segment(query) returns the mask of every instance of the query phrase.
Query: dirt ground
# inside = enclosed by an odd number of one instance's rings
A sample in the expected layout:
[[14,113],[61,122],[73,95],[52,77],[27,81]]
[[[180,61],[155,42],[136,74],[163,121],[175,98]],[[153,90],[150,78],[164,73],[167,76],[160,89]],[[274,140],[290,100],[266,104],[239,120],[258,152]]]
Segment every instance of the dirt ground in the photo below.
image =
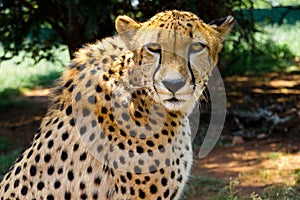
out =
[[[300,72],[295,72],[291,73],[271,73],[258,76],[235,76],[224,79],[227,93],[228,103],[228,114],[222,136],[223,143],[214,148],[212,152],[206,157],[202,159],[196,158],[196,151],[194,165],[192,170],[192,174],[196,175],[200,173],[212,177],[223,179],[225,181],[239,179],[238,187],[243,195],[249,196],[252,192],[261,193],[266,187],[276,184],[293,185],[297,184],[294,174],[300,167]],[[25,106],[9,107],[0,113],[0,137],[4,137],[8,139],[13,147],[26,147],[31,141],[34,133],[47,109],[48,101],[47,95],[50,89],[38,89],[26,93],[22,96],[17,98],[31,102],[23,105]],[[259,118],[251,119],[252,115],[258,112],[258,110],[265,110],[268,114],[259,116]]]

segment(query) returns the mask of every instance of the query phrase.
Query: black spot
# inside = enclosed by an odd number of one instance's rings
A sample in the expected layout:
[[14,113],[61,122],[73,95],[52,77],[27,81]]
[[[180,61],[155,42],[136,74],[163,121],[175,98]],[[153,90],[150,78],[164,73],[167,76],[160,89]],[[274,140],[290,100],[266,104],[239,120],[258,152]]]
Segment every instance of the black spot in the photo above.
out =
[[48,130],[45,135],[45,138],[47,138],[52,134],[52,130]]
[[163,145],[159,145],[158,148],[158,149],[161,153],[165,152],[165,149]]
[[50,195],[47,196],[47,200],[54,200],[54,196],[50,194]]
[[121,150],[124,150],[125,148],[124,144],[123,143],[119,143],[118,145]]
[[156,194],[157,192],[157,187],[155,185],[151,185],[150,188],[151,195],[152,194]]
[[178,183],[179,182],[182,182],[182,178],[183,179],[181,175],[177,178]]
[[79,147],[79,144],[75,143],[73,147],[73,151],[77,151]]
[[54,143],[53,140],[50,140],[48,143],[48,148],[51,149],[52,148]]
[[66,115],[68,115],[72,114],[72,106],[71,105],[67,107],[66,110]]
[[115,130],[116,129],[112,126],[108,126],[110,127],[108,128],[110,132],[114,132]]
[[97,148],[98,153],[100,153],[103,149],[103,145],[99,145]]
[[64,161],[68,158],[68,155],[66,151],[62,151],[61,156],[61,160]]
[[139,174],[141,174],[141,168],[137,166],[135,166],[134,169],[134,173]]
[[108,135],[108,140],[111,141],[112,139],[112,135]]
[[169,115],[172,117],[176,118],[177,116],[177,114],[170,112],[169,111]]
[[96,192],[94,192],[92,198],[94,199],[98,199],[98,193]]
[[37,185],[37,189],[40,190],[42,190],[43,189],[45,185],[44,186],[44,182],[40,181]]
[[161,184],[164,186],[166,186],[168,181],[167,180],[164,176],[161,180]]
[[126,121],[128,121],[130,118],[128,114],[126,113],[122,113],[122,118]]
[[75,126],[75,122],[74,118],[72,118],[69,123],[70,123],[71,126]]
[[65,88],[68,88],[71,84],[73,81],[73,79],[69,79],[64,85]]
[[103,76],[103,80],[106,81],[110,80],[109,79],[109,78],[105,73]]
[[125,194],[126,192],[126,187],[122,186],[121,185],[121,190],[122,194]]
[[96,92],[100,93],[101,92],[103,91],[101,87],[98,85],[96,87]]
[[130,193],[131,195],[135,195],[135,191],[133,187],[130,187]]
[[122,175],[121,174],[120,178],[123,183],[126,183],[126,178]]
[[62,139],[64,142],[67,138],[68,140],[69,135],[68,132],[64,132],[66,133],[63,133],[62,138]]
[[74,90],[75,85],[71,85],[68,90],[70,93]]
[[17,188],[18,187],[20,182],[18,178],[17,180],[15,180],[14,184],[14,188]]
[[70,182],[71,181],[74,179],[74,174],[72,170],[70,170],[67,175]]
[[141,118],[142,116],[140,112],[138,111],[136,111],[135,110],[134,115],[136,118]]
[[70,200],[71,198],[71,193],[67,191],[66,191],[64,196],[65,200]]
[[130,132],[130,136],[135,137],[136,136],[136,132],[132,130]]
[[137,153],[141,154],[141,153],[145,152],[144,151],[143,147],[139,146],[137,146],[136,149]]
[[87,173],[89,174],[92,173],[92,167],[90,165],[87,169]]
[[165,163],[168,167],[170,164],[170,159],[167,158],[165,161]]
[[85,183],[82,182],[81,181],[79,186],[81,190],[85,189]]
[[107,114],[107,108],[103,107],[101,109],[101,113],[103,114]]
[[48,175],[52,175],[54,172],[54,167],[52,166],[50,166],[47,171]]
[[4,193],[8,191],[7,190],[9,189],[9,184],[6,184],[4,189]]
[[80,135],[84,135],[85,134],[87,129],[86,126],[82,126],[79,131],[80,131]]
[[105,97],[106,100],[108,101],[112,100],[111,99],[110,95],[106,94]]
[[121,128],[120,130],[120,134],[124,137],[126,137],[127,133],[126,135],[126,131],[125,133]]
[[56,180],[58,181],[55,181],[54,186],[55,189],[58,189],[61,185],[60,181]]
[[154,144],[151,140],[147,140],[146,143],[149,147],[153,147],[154,145]]
[[57,127],[57,129],[60,129],[63,125],[65,123],[61,122],[60,122]]
[[94,104],[96,103],[96,97],[92,95],[88,97],[88,99],[89,103]]
[[168,135],[168,131],[164,129],[162,131],[163,136],[164,135]]
[[80,198],[84,200],[88,198],[87,197],[86,193],[82,193],[84,194],[81,194]]
[[92,133],[89,138],[90,141],[92,142],[94,140],[95,136],[95,135],[96,134]]
[[103,58],[102,61],[103,64],[105,64],[109,61],[108,60],[107,58]]
[[103,123],[104,119],[102,116],[98,116],[98,123]]
[[87,153],[85,152],[80,155],[80,160],[83,161],[87,158]]
[[114,121],[114,115],[113,114],[109,114],[109,117],[111,121]]
[[44,160],[47,164],[51,159],[51,155],[50,154],[46,154],[44,157]]
[[91,86],[92,81],[90,80],[88,80],[85,86],[87,88]]
[[173,200],[175,197],[178,191],[179,190],[175,189],[170,198],[170,200]]
[[167,198],[169,195],[169,189],[167,189],[164,193],[164,198]]
[[94,182],[96,185],[100,185],[101,181],[101,178],[100,177],[96,177],[94,180]]
[[171,177],[173,180],[175,176],[175,172],[173,170],[171,173]]
[[152,173],[152,174],[156,172],[157,170],[157,168],[153,165],[152,164],[149,168],[150,173]]
[[77,101],[78,102],[81,98],[81,92],[77,92],[76,96],[75,97],[75,101]]
[[85,117],[89,115],[90,114],[90,110],[86,108],[85,107],[82,111],[83,117]]
[[27,159],[31,157],[33,153],[33,149],[32,151],[31,149],[27,155]]
[[176,122],[172,121],[171,120],[171,125],[175,127],[177,126]]
[[36,168],[33,164],[30,168],[30,174],[31,176],[35,176],[36,174]]
[[146,137],[147,136],[143,133],[141,133],[139,137],[141,138],[139,139],[145,139]]
[[26,195],[28,191],[28,187],[27,186],[23,186],[21,190],[21,193],[24,197]]
[[143,190],[139,189],[139,196],[141,199],[145,199],[146,194],[145,193]]
[[62,174],[63,173],[63,169],[61,168],[58,169],[58,174]]

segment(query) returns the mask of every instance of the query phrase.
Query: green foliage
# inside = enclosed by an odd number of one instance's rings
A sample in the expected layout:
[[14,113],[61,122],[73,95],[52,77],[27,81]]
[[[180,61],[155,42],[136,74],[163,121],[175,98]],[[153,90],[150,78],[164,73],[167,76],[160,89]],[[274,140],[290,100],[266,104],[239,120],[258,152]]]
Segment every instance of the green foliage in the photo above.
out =
[[[290,66],[293,65],[293,61],[298,50],[296,45],[300,45],[293,42],[290,43],[290,40],[298,41],[298,37],[295,33],[291,34],[291,31],[296,32],[294,29],[290,29],[291,25],[287,25],[283,27],[279,26],[269,26],[265,27],[265,31],[255,33],[253,36],[253,42],[247,42],[247,40],[243,40],[239,32],[235,32],[235,34],[230,36],[229,37],[224,46],[223,53],[221,57],[221,65],[226,66],[222,71],[225,75],[240,74],[254,74],[260,72],[281,71],[286,69]],[[275,38],[279,35],[284,38],[282,42],[278,42]],[[273,39],[272,39],[270,30],[272,30]],[[300,28],[297,29],[299,32]]]
[[94,41],[110,35],[114,32],[114,21],[116,17],[121,14],[125,14],[142,22],[160,11],[174,9],[192,11],[208,22],[217,18],[223,17],[232,13],[233,8],[245,7],[252,0],[246,0],[242,1],[236,0],[216,0],[212,1],[196,0],[186,1],[180,0],[173,2],[165,0],[140,0],[135,3],[131,0],[125,0],[121,1],[115,0],[92,0],[88,1],[82,0],[65,0],[67,1],[51,0],[46,1],[38,0],[22,0],[16,1],[6,0],[2,0],[0,6],[0,25],[0,39],[5,51],[2,55],[0,53],[0,60],[4,60],[9,59],[23,51],[30,53],[25,55],[31,57],[37,62],[43,59],[51,60],[55,60],[53,49],[57,49],[62,44],[66,45],[69,49],[71,54],[85,43]]

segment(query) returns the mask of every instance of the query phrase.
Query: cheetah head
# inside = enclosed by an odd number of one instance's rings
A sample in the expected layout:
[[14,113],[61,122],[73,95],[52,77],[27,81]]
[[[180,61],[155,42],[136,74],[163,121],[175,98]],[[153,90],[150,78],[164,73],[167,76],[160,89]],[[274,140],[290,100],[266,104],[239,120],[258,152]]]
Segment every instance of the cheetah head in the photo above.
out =
[[218,58],[218,54],[222,47],[222,43],[226,35],[233,26],[234,19],[230,16],[207,24],[192,13],[173,10],[156,14],[148,22],[140,23],[126,16],[119,16],[116,20],[116,28],[122,39],[135,56],[135,70],[142,87],[145,88],[149,96],[156,102],[164,106],[167,110],[180,111],[189,114],[199,99],[204,89],[209,76],[213,68],[217,64]]

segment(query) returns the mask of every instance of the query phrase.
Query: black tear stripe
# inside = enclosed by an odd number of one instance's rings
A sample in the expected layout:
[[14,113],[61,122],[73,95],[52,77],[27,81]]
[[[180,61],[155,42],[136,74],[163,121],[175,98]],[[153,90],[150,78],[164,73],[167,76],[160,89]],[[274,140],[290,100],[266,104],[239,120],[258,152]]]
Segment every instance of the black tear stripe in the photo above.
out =
[[153,79],[153,83],[154,89],[157,93],[155,85],[155,76],[159,69],[160,69],[162,60],[162,51],[160,48],[158,54],[159,52],[159,61],[158,65],[155,70],[153,74],[152,81]]
[[190,47],[188,50],[188,68],[190,72],[193,86],[195,86],[193,88],[194,90],[196,86],[195,81],[195,75],[194,75],[190,61],[190,57],[192,50]]

